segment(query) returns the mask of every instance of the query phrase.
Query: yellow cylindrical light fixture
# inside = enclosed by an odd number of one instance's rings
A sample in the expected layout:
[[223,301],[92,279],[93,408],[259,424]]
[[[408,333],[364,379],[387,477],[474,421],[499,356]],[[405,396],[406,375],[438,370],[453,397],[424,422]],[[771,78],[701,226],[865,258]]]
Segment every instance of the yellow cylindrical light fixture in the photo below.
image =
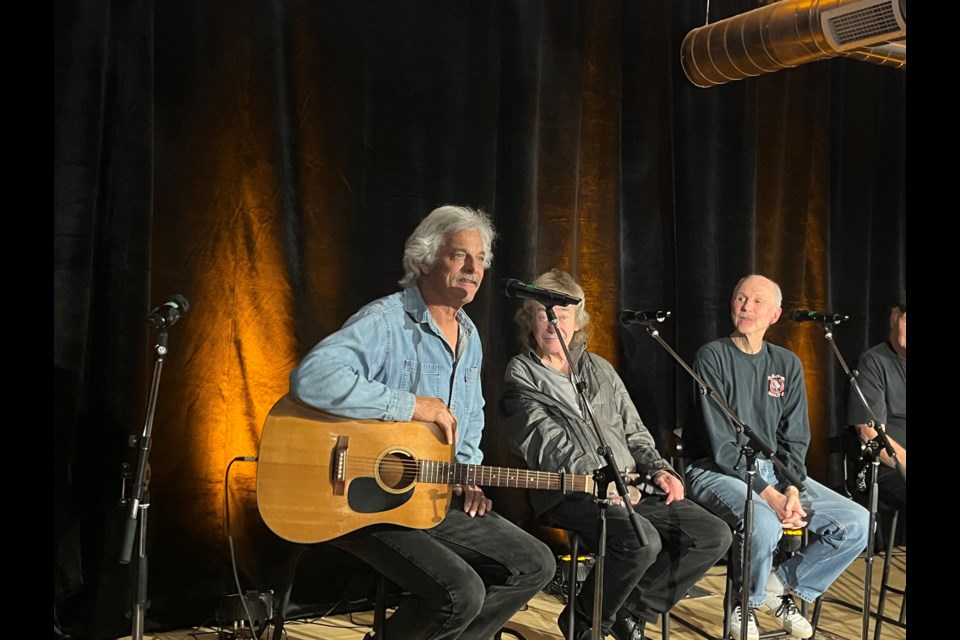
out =
[[[906,38],[905,0],[780,0],[758,8],[690,31],[684,39],[681,48],[681,64],[688,79],[697,86],[706,88],[835,56],[848,55],[881,64],[882,54],[857,54],[867,47]],[[905,43],[902,49],[905,63]]]

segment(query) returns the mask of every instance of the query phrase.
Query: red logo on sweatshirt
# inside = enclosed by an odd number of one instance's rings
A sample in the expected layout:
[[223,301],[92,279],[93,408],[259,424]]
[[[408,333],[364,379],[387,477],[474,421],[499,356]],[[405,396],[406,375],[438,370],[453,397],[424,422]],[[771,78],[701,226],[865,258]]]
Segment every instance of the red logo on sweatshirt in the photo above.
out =
[[769,385],[768,394],[772,397],[778,398],[782,396],[785,390],[785,377],[781,375],[769,375],[768,380]]

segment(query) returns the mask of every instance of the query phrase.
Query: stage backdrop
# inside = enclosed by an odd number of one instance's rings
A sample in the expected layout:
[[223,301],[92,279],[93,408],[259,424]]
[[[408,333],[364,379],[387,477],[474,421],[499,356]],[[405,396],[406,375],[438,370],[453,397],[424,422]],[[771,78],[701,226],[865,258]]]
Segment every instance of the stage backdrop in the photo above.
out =
[[[492,214],[500,235],[481,292],[468,309],[485,343],[486,463],[510,462],[497,414],[504,365],[518,347],[512,317],[518,303],[497,290],[501,278],[531,279],[553,266],[569,270],[583,283],[595,330],[591,348],[617,365],[644,419],[665,453],[695,391],[691,377],[643,328],[618,325],[621,309],[671,310],[659,336],[687,362],[707,340],[730,332],[728,301],[737,279],[750,272],[763,272],[783,285],[785,307],[837,310],[852,317],[833,332],[838,350],[848,361],[885,336],[887,311],[905,288],[905,72],[850,59],[825,60],[705,90],[691,85],[678,64],[681,38],[706,20],[702,1],[311,1],[59,0],[55,7],[54,112],[55,622],[78,638],[109,638],[128,633],[138,564],[148,567],[148,630],[210,623],[221,595],[236,592],[230,553],[235,549],[241,589],[265,589],[263,575],[288,571],[297,557],[260,522],[255,503],[256,461],[230,461],[257,455],[261,427],[299,358],[365,302],[396,290],[404,239],[427,212],[446,202],[481,207]],[[808,463],[814,478],[837,482],[827,442],[842,426],[847,379],[820,326],[780,321],[768,338],[796,351],[805,363],[813,437]],[[311,571],[298,571],[293,600],[335,603],[367,588],[349,584],[351,561],[315,548]],[[141,519],[120,504],[124,470],[146,457],[151,474]],[[144,317],[176,293],[191,305],[161,345]],[[145,562],[118,562],[131,518],[144,534]],[[752,9],[750,1],[711,1],[712,21]],[[510,512],[518,494],[496,492],[497,502]],[[149,442],[130,441],[149,430]]]

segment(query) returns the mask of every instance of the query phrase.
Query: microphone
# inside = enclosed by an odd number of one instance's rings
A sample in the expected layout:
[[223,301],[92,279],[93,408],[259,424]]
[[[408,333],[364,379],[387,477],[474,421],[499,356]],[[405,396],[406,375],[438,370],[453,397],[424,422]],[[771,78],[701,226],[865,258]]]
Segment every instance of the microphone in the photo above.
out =
[[148,326],[158,329],[164,329],[168,328],[177,322],[181,316],[186,314],[189,309],[189,304],[185,298],[179,294],[174,294],[170,299],[153,310],[146,319]]
[[671,311],[641,311],[623,310],[620,314],[620,323],[626,326],[633,324],[649,324],[655,322],[662,323],[671,315]]
[[520,281],[515,279],[502,279],[503,292],[508,297],[528,299],[534,300],[543,304],[549,307],[575,305],[581,303],[581,298],[575,297],[559,291],[537,287]]
[[832,323],[837,324],[849,320],[849,316],[827,312],[822,312],[797,308],[790,311],[789,317],[796,322],[800,322],[811,321],[823,323]]

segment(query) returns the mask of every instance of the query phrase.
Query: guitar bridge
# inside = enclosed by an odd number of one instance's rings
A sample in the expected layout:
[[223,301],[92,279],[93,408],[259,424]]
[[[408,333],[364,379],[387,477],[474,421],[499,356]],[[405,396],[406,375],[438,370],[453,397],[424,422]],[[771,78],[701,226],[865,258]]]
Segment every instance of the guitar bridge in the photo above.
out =
[[332,452],[332,459],[330,467],[331,471],[331,480],[334,495],[344,495],[345,489],[346,463],[347,453],[349,441],[349,436],[342,435],[337,437],[337,442]]

